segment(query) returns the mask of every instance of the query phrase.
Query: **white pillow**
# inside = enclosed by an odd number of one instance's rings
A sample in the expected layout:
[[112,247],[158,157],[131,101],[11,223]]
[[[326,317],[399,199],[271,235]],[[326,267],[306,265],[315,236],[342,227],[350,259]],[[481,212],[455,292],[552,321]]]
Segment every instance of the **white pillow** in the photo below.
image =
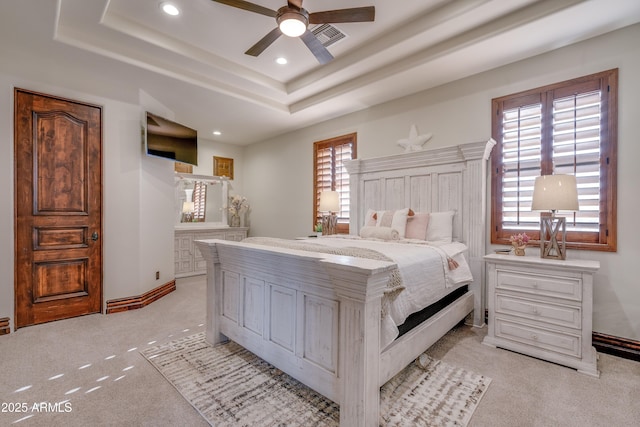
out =
[[452,242],[453,228],[453,218],[456,211],[448,211],[444,212],[440,212],[430,213],[429,218],[426,235],[426,241],[432,244],[444,244]]
[[376,221],[377,223],[376,216],[376,211],[372,209],[368,209],[368,210],[365,216],[364,226],[376,226]]
[[399,235],[398,231],[390,227],[364,226],[360,231],[360,237],[368,239],[395,240],[399,240]]
[[399,210],[391,211],[377,211],[377,218],[376,227],[390,227],[396,230],[399,234],[399,238],[404,238],[406,229],[407,218],[409,213],[409,208]]

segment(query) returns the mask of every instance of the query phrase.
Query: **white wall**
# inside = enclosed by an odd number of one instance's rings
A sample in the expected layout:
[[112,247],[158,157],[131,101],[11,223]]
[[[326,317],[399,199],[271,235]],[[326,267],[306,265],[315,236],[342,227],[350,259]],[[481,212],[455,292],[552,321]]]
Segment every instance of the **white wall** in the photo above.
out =
[[[140,159],[132,165],[140,176],[139,192],[135,201],[138,207],[138,218],[130,218],[138,231],[131,236],[137,236],[135,243],[138,247],[139,259],[138,273],[127,289],[118,289],[122,296],[132,296],[139,295],[174,279],[174,238],[172,226],[174,222],[174,162],[145,155],[142,134],[142,123],[146,118],[145,111],[173,120],[176,120],[172,111],[143,90],[138,90],[139,103],[136,120],[130,120],[127,127],[122,126],[123,136],[127,139],[136,131],[137,139],[137,146],[126,146],[131,151],[129,158],[136,158]],[[109,178],[116,180],[123,178],[115,174]],[[136,288],[141,291],[131,293]],[[156,272],[160,273],[157,280]],[[112,158],[108,157],[105,162]]]
[[13,157],[14,150],[13,133],[13,85],[12,80],[0,74],[0,183],[0,198],[6,202],[0,204],[0,317],[10,317],[13,323],[14,309],[14,284],[13,280],[14,258],[14,195],[13,184],[14,180]]
[[243,147],[239,146],[222,143],[213,139],[202,138],[199,134],[198,143],[198,165],[193,168],[193,174],[209,175],[213,175],[213,156],[232,158],[234,161],[234,179],[229,181],[229,194],[242,194],[243,190]]
[[358,158],[366,158],[400,153],[395,141],[407,137],[411,125],[416,124],[420,133],[433,133],[433,139],[426,144],[431,148],[487,140],[491,131],[491,99],[497,97],[613,68],[619,68],[618,227],[618,253],[570,251],[568,257],[600,260],[601,268],[596,276],[594,303],[594,331],[640,340],[640,294],[635,267],[640,257],[640,229],[634,221],[635,214],[640,211],[640,198],[636,183],[640,180],[640,169],[636,166],[640,155],[640,145],[637,140],[637,122],[640,115],[640,105],[637,100],[640,93],[640,24],[631,27],[562,49],[509,65],[443,86],[323,123],[247,147],[244,156],[246,194],[251,201],[253,210],[251,235],[281,236],[289,238],[310,233],[312,224],[312,142],[353,132],[358,133]]

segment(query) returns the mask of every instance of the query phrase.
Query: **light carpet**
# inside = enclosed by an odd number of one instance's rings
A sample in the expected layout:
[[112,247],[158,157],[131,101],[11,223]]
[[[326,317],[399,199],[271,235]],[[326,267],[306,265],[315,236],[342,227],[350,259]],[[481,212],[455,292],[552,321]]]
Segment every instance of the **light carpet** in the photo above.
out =
[[[339,405],[317,393],[233,342],[212,346],[207,343],[203,332],[188,337],[146,349],[141,353],[182,395],[212,426],[339,426]],[[381,388],[381,405],[380,426],[466,426],[491,380],[486,377],[452,366],[424,355],[395,376]]]

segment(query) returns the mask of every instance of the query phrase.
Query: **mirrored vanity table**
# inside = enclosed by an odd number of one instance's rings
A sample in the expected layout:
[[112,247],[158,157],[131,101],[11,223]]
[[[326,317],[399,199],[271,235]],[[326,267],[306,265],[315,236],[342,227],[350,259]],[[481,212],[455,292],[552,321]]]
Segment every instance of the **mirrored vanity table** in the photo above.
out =
[[223,177],[175,173],[175,237],[174,244],[175,278],[206,274],[206,262],[195,245],[194,240],[211,239],[219,239],[239,241],[247,237],[248,227],[229,227],[227,211],[228,197],[228,180]]

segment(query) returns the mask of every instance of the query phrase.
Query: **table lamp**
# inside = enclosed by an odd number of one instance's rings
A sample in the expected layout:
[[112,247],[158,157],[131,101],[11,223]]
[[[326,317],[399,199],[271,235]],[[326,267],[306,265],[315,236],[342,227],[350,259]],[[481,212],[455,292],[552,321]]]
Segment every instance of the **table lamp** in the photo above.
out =
[[335,213],[339,211],[340,207],[339,200],[339,193],[336,191],[322,191],[320,195],[319,211],[323,212],[327,212],[322,218],[322,235],[331,235],[336,234],[337,217]]
[[566,210],[579,211],[576,176],[572,175],[559,175],[545,175],[536,177],[535,182],[531,209],[552,212],[541,212],[540,225],[540,249],[541,258],[557,259],[562,260],[566,259],[566,218],[555,215],[557,210]]
[[193,201],[184,201],[183,204],[182,210],[183,216],[183,221],[181,222],[192,222],[193,220],[193,215],[195,207]]

